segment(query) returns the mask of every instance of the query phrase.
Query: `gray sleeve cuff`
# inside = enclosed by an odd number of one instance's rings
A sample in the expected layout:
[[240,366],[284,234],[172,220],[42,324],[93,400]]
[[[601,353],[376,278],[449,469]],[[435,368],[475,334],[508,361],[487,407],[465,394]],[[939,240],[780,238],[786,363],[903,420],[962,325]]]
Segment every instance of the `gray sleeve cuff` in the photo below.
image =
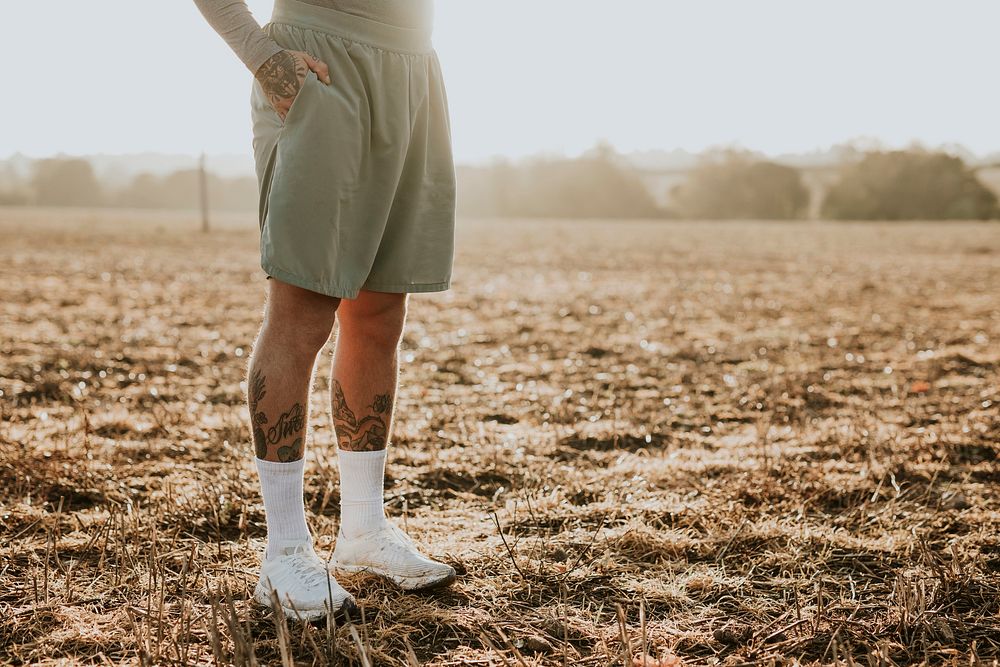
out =
[[252,73],[256,73],[260,66],[277,53],[285,49],[268,37],[267,41],[263,43],[242,61]]

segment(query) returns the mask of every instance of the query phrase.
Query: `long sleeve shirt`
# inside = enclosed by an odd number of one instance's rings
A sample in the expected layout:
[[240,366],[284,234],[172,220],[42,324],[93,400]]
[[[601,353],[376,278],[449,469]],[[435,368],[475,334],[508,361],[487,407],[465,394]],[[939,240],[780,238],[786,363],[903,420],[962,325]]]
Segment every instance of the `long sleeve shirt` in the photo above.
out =
[[[213,29],[222,37],[237,56],[250,71],[255,73],[263,63],[283,48],[267,35],[252,14],[244,0],[193,0]],[[431,4],[434,0],[300,0],[309,4],[327,7],[395,25],[410,27],[420,25],[432,10]]]

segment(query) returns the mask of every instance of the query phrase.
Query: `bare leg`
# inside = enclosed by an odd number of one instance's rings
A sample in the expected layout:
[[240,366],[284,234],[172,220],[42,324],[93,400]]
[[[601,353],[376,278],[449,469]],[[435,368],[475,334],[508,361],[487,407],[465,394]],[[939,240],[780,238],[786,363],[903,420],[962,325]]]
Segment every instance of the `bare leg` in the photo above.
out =
[[332,413],[339,449],[349,451],[383,451],[389,443],[398,377],[398,346],[405,322],[407,294],[372,292],[363,290],[356,299],[343,301],[340,308],[340,329],[331,370],[331,391]]
[[362,292],[357,299],[343,302],[339,312],[340,330],[332,369],[332,414],[337,435],[341,491],[341,520],[334,556],[335,570],[350,572],[371,572],[387,578],[407,590],[419,590],[448,584],[457,578],[453,566],[426,557],[407,534],[385,516],[383,503],[384,469],[391,431],[398,377],[398,346],[406,316],[406,294]]
[[405,319],[406,295],[363,291],[355,299],[343,302],[340,312],[340,327],[331,373],[332,416],[338,443],[338,461],[341,485],[341,516],[339,534],[351,539],[385,526],[383,501],[384,471],[391,426],[398,371],[397,349]]
[[269,461],[288,462],[304,458],[309,410],[309,396],[316,356],[328,339],[333,327],[340,300],[271,279],[263,324],[254,345],[248,364],[248,404],[251,416],[252,434],[256,456]]
[[254,597],[258,603],[269,606],[276,597],[286,616],[293,617],[301,613],[310,620],[340,609],[352,615],[356,606],[351,595],[341,587],[314,550],[303,499],[306,439],[308,432],[309,396],[316,356],[328,339],[334,323],[339,300],[271,279],[268,284],[268,295],[263,324],[254,345],[248,364],[248,401],[252,423],[251,428],[267,526],[267,543]]

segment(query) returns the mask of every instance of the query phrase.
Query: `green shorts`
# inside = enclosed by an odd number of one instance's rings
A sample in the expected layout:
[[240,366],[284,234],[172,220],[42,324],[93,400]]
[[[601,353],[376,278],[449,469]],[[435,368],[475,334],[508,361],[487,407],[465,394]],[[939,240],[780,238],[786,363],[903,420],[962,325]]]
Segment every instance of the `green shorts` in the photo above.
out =
[[456,184],[447,98],[437,54],[431,43],[431,26],[399,26],[296,0],[275,0],[273,15],[263,29],[282,47],[310,53],[328,64],[332,83],[327,85],[310,70],[283,121],[267,100],[258,81],[253,81],[251,96],[253,147],[259,193],[261,267],[269,277],[330,296],[353,298],[363,289],[386,292],[425,292],[446,290],[450,286],[455,228]]

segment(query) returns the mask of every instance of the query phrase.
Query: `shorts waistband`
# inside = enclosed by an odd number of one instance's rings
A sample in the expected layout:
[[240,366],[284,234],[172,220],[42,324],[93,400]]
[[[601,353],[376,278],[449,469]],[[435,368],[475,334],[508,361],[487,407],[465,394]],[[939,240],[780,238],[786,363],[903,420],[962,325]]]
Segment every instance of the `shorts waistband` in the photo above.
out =
[[394,25],[329,7],[315,5],[299,0],[274,0],[274,7],[270,22],[288,24],[329,33],[354,41],[366,43],[383,49],[415,53],[426,53],[432,51],[432,17],[428,16],[425,25],[417,27],[407,27]]

